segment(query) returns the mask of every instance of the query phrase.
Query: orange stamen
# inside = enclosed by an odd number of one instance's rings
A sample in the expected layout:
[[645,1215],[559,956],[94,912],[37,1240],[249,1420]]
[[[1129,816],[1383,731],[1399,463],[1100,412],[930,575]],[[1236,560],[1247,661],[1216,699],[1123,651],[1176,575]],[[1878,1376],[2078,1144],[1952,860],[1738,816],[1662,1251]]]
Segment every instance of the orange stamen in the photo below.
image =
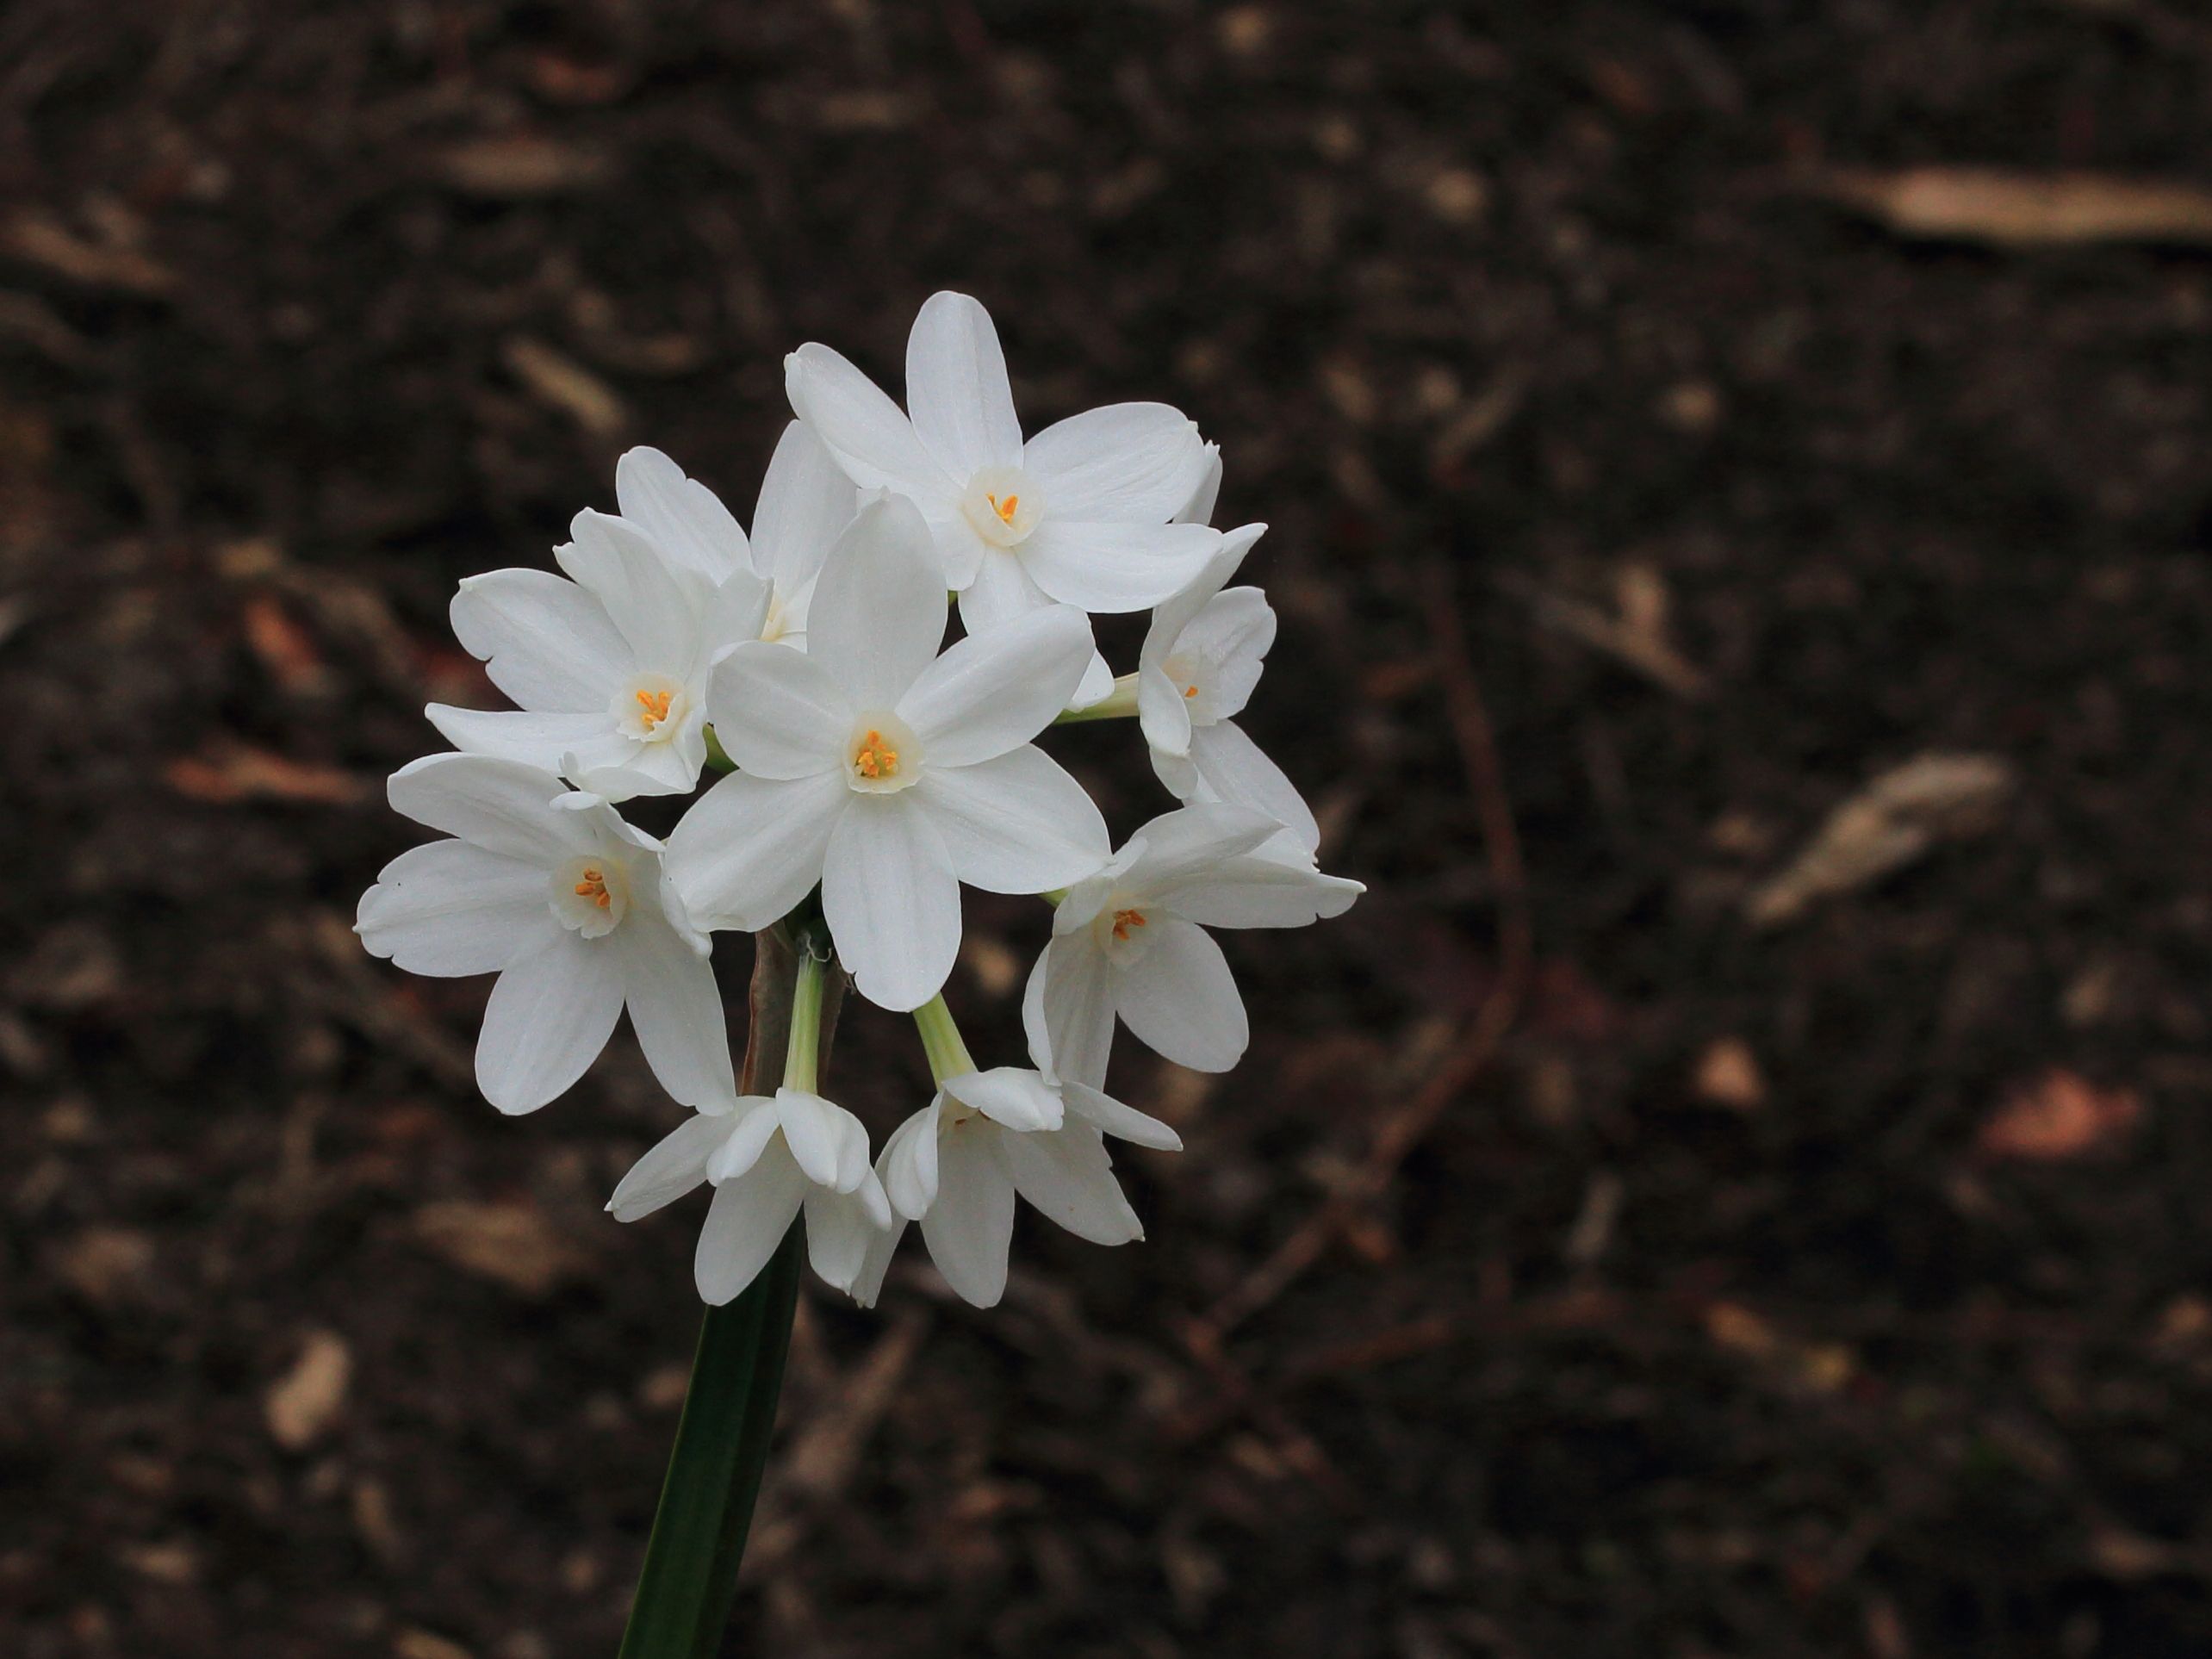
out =
[[898,752],[885,746],[880,732],[871,728],[867,733],[862,743],[855,753],[853,762],[855,772],[863,777],[873,780],[897,775],[898,768]]
[[638,690],[633,694],[643,711],[642,718],[649,731],[668,718],[673,694],[668,689],[654,692]]
[[1147,925],[1146,919],[1142,911],[1134,909],[1125,909],[1115,911],[1112,929],[1114,938],[1118,941],[1127,942],[1132,928],[1140,929]]
[[986,500],[1003,523],[1010,525],[1018,508],[1019,494],[1010,494],[1002,500],[997,495],[986,494]]
[[611,895],[605,884],[604,873],[596,867],[587,867],[582,873],[583,879],[575,885],[573,890],[576,896],[591,898],[598,909],[611,909]]

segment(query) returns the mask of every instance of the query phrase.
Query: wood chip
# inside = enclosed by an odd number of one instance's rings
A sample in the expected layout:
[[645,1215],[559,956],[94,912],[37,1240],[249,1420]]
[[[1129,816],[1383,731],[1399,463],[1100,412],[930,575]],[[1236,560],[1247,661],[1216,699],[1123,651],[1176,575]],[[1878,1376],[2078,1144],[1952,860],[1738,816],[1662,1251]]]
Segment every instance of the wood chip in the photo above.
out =
[[305,1449],[334,1426],[345,1406],[351,1375],[351,1352],[343,1338],[328,1330],[310,1331],[292,1368],[268,1390],[264,1401],[264,1419],[272,1438],[285,1450],[296,1452]]
[[176,272],[135,247],[84,239],[47,214],[34,212],[17,214],[0,227],[0,254],[29,264],[79,286],[147,298],[166,295],[179,284]]
[[1827,175],[1820,183],[1821,192],[1875,219],[1900,235],[1918,239],[1968,240],[2013,248],[2116,242],[2212,245],[2212,193],[2187,184],[2079,172],[2036,175],[1975,167],[1926,166],[1891,173],[1845,171]]
[[1755,927],[1773,927],[1795,920],[1819,902],[1861,888],[1917,861],[1945,842],[1988,833],[1999,825],[2016,786],[2016,773],[2004,759],[1989,755],[1928,753],[1881,774],[1835,810],[1809,845],[1784,872],[1756,888],[1745,902],[1745,913]]
[[494,199],[526,199],[587,191],[609,183],[617,171],[612,158],[600,150],[529,134],[514,134],[469,140],[449,147],[437,158],[434,171],[453,187],[467,194]]
[[295,760],[276,752],[235,742],[214,743],[196,756],[178,758],[169,764],[163,774],[171,788],[189,798],[214,805],[232,805],[245,801],[270,800],[308,805],[347,805],[363,798],[369,791],[366,781],[340,768]]
[[428,1205],[413,1217],[413,1232],[425,1245],[464,1270],[531,1299],[542,1298],[584,1271],[588,1258],[556,1229],[542,1210],[527,1202],[451,1202]]
[[621,431],[629,422],[628,410],[620,397],[602,381],[573,360],[543,343],[525,336],[512,336],[502,344],[501,354],[506,366],[542,402],[571,417],[581,428],[597,436],[610,436]]
[[1767,1097],[1766,1083],[1755,1053],[1743,1040],[1733,1036],[1717,1039],[1706,1047],[1697,1063],[1692,1079],[1692,1092],[1702,1103],[1731,1111],[1752,1113],[1764,1105]]
[[2012,1088],[1982,1126],[1976,1138],[1976,1150],[1985,1158],[2043,1162],[2067,1161],[2110,1150],[2138,1124],[2143,1115],[2142,1097],[2131,1089],[2100,1087],[2068,1069],[2054,1067],[2037,1078]]
[[[1712,683],[1702,671],[1682,656],[1654,623],[1655,612],[1648,592],[1637,591],[1646,579],[1631,575],[1623,585],[1622,598],[1632,606],[1618,616],[1546,588],[1527,577],[1509,571],[1497,579],[1501,590],[1529,605],[1536,619],[1608,655],[1686,700],[1702,700],[1712,695]],[[1657,616],[1663,621],[1664,606],[1656,607]]]

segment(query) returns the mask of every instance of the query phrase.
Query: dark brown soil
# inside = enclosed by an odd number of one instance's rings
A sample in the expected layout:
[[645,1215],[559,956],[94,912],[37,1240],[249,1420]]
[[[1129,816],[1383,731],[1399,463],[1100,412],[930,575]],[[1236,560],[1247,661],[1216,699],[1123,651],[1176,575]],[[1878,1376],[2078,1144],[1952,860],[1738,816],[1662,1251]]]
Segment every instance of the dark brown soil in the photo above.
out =
[[[1249,724],[1321,805],[1328,861],[1373,889],[1339,924],[1231,943],[1256,1023],[1246,1066],[1215,1083],[1126,1053],[1119,1080],[1184,1128],[1186,1153],[1125,1159],[1150,1241],[1109,1253],[1024,1220],[1006,1305],[969,1311],[911,1264],[873,1314],[807,1302],[733,1654],[2176,1657],[2212,1652],[2212,266],[2182,245],[1908,241],[1817,186],[1833,171],[1954,164],[2212,182],[2212,26],[2185,0],[1392,5],[993,3],[14,3],[0,9],[0,1652],[16,1656],[565,1659],[614,1650],[699,1317],[688,1273],[697,1205],[624,1228],[599,1213],[617,1174],[673,1120],[626,1041],[569,1099],[504,1122],[469,1086],[482,983],[413,980],[365,957],[347,931],[357,893],[417,832],[382,806],[382,775],[434,743],[419,705],[487,692],[443,621],[458,576],[543,559],[631,441],[663,446],[746,510],[783,408],[781,354],[821,338],[892,380],[915,305],[948,285],[992,307],[1032,423],[1126,395],[1173,400],[1224,445],[1227,519],[1271,521],[1258,562],[1284,626]],[[1998,815],[1766,929],[1744,904],[1867,781],[1927,750],[1995,756],[2016,782]],[[958,1004],[1008,1057],[1038,911],[976,901]],[[832,1078],[879,1132],[919,1097],[921,1054],[896,1020],[854,1006]],[[1513,904],[1467,741],[1486,710],[1525,866],[1533,968],[1500,953]],[[1086,726],[1057,738],[1125,831],[1161,804],[1128,730]],[[1289,1239],[1321,1246],[1274,1295],[1254,1271]],[[1443,1074],[1445,1110],[1420,1136],[1403,1113]],[[1469,1022],[1512,1010],[1501,1044],[1470,1052]]]

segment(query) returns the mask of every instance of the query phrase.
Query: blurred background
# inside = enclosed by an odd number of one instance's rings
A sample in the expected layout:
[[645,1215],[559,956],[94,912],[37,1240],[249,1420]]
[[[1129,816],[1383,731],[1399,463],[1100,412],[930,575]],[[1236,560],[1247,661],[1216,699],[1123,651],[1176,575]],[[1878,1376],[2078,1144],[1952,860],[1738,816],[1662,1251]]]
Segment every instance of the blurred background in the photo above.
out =
[[[463,574],[541,563],[632,442],[661,445],[749,517],[793,345],[830,341],[894,388],[914,308],[948,285],[991,308],[1030,426],[1125,396],[1175,401],[1225,450],[1221,522],[1269,521],[1256,562],[1283,631],[1246,724],[1320,807],[1327,863],[1372,889],[1339,923],[1227,941],[1255,1018],[1246,1063],[1219,1080],[1172,1071],[1124,1041],[1121,1091],[1180,1126],[1187,1153],[1121,1158],[1151,1240],[1109,1253],[1023,1217],[1005,1305],[964,1308],[910,1250],[876,1314],[806,1301],[731,1651],[799,1655],[2177,1656],[2212,1652],[2212,781],[2202,736],[2212,700],[2212,19],[2187,0],[1482,4],[730,3],[9,3],[0,15],[0,1650],[10,1655],[558,1659],[613,1651],[699,1320],[689,1271],[699,1202],[625,1228],[600,1214],[617,1175],[674,1121],[626,1037],[569,1098],[512,1122],[475,1097],[469,1060],[486,984],[413,979],[365,956],[349,931],[357,893],[419,831],[383,806],[382,776],[435,743],[420,705],[495,700],[444,620]],[[974,895],[954,998],[979,1047],[1006,1059],[1041,911]],[[831,1081],[881,1134],[927,1084],[903,1024],[851,1003]],[[1165,804],[1127,727],[1080,726],[1053,739],[1125,832]]]

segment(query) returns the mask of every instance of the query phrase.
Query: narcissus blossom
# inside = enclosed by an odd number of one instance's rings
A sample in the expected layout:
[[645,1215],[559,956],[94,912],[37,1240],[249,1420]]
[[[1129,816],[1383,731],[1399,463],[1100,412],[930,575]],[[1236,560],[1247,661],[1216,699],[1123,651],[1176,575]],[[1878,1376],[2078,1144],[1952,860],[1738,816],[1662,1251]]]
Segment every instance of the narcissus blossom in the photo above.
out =
[[1227,533],[1197,581],[1157,609],[1140,656],[1137,686],[1140,717],[1157,776],[1184,804],[1220,800],[1246,806],[1288,828],[1309,854],[1319,847],[1319,829],[1311,811],[1287,776],[1234,722],[1258,684],[1264,656],[1276,637],[1277,618],[1258,587],[1224,586],[1266,527],[1254,524]]
[[740,768],[700,798],[670,837],[669,867],[689,910],[704,926],[756,930],[774,923],[821,883],[823,909],[840,955],[863,995],[889,1009],[913,1009],[934,996],[949,973],[960,939],[960,882],[1000,892],[1034,893],[1060,886],[1098,867],[1109,848],[1103,820],[1083,787],[1030,742],[1067,703],[1091,647],[1081,613],[1054,606],[966,638],[939,656],[948,610],[926,525],[910,502],[887,495],[867,503],[828,560],[813,599],[806,655],[759,643],[739,645],[715,670],[707,698],[718,741]]
[[505,569],[464,580],[450,610],[456,634],[519,710],[487,712],[433,704],[426,714],[456,747],[567,773],[572,781],[611,800],[687,792],[696,786],[705,758],[705,682],[716,656],[736,642],[767,637],[803,646],[805,611],[822,559],[852,517],[857,494],[817,441],[795,421],[779,444],[762,488],[751,543],[718,498],[656,450],[632,449],[617,465],[618,516],[585,511],[554,556],[571,581],[530,569]]
[[947,1074],[929,1104],[907,1119],[887,1141],[878,1166],[898,1222],[889,1238],[879,1238],[854,1294],[871,1304],[892,1250],[907,1221],[918,1221],[934,1263],[956,1293],[978,1307],[993,1306],[1003,1294],[1016,1194],[1059,1226],[1091,1242],[1112,1246],[1140,1239],[1143,1230],[1114,1175],[1103,1137],[1109,1135],[1157,1150],[1180,1151],[1182,1142],[1171,1128],[1087,1084],[1055,1075],[1041,1024],[1032,1022],[1032,1068],[1004,1066]]
[[698,1242],[694,1264],[698,1292],[710,1305],[726,1303],[749,1284],[773,1254],[795,1218],[804,1214],[810,1259],[818,1277],[839,1289],[851,1291],[866,1263],[872,1241],[895,1221],[876,1171],[870,1166],[867,1131],[853,1115],[817,1094],[785,1086],[772,1097],[748,1096],[724,1111],[695,1115],[647,1153],[621,1181],[606,1208],[621,1221],[635,1221],[711,1182],[716,1190]]
[[1191,1069],[1218,1072],[1235,1065],[1249,1041],[1246,1012],[1227,963],[1207,928],[1290,928],[1343,913],[1364,888],[1358,882],[1320,873],[1302,848],[1277,823],[1247,808],[1218,803],[1171,811],[1141,827],[1103,868],[1070,887],[1055,909],[1053,939],[1032,971],[1025,995],[1025,1016],[1045,1028],[1061,1076],[1103,1084],[1116,1016],[1155,1053]]
[[[1097,614],[1140,610],[1159,604],[1194,580],[1219,539],[1203,523],[1174,522],[1205,486],[1213,460],[1193,424],[1177,410],[1158,402],[1113,404],[1061,420],[1024,441],[997,332],[985,308],[967,295],[941,291],[923,306],[908,339],[906,412],[834,349],[809,343],[786,360],[786,388],[795,413],[817,432],[853,480],[864,488],[888,488],[911,500],[931,526],[947,586],[960,592],[962,619],[976,632],[1057,601]],[[1111,672],[1094,656],[1077,700],[1086,704],[1108,693]]]
[[509,759],[444,754],[413,761],[390,778],[388,797],[395,811],[455,837],[410,849],[387,865],[361,901],[356,929],[370,952],[413,972],[446,977],[497,972],[476,1050],[476,1078],[486,1098],[504,1113],[529,1113],[565,1092],[601,1051],[625,1004],[646,1057],[662,1086],[680,1104],[726,1108],[736,1095],[708,939],[693,926],[662,881],[660,842],[628,824],[599,796],[569,790],[553,774]]

